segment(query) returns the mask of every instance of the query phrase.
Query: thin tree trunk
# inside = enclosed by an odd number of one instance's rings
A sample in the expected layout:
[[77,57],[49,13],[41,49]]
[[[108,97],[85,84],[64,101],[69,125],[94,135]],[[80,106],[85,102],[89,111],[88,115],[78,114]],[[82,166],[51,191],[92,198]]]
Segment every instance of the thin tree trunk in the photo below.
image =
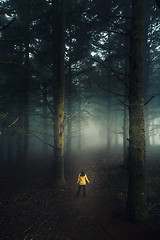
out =
[[[129,104],[129,100],[128,98],[129,92],[129,88],[126,87],[128,86],[124,86],[124,103],[126,103],[126,105],[124,105],[124,111],[123,128],[123,164],[127,169],[128,167],[128,163],[129,145],[129,110],[127,105]],[[128,58],[129,52],[129,37],[127,36],[125,36],[125,72],[128,73],[129,69],[129,56]],[[128,10],[130,6],[130,3],[128,2],[127,1],[125,6],[125,10],[124,14],[126,15],[128,14]],[[130,24],[128,20],[126,20],[125,27],[126,25],[126,29],[128,29],[130,28]],[[125,76],[124,81],[127,83],[125,84],[129,84],[129,81],[128,76]]]
[[[112,149],[111,150],[112,146],[112,134],[111,130],[112,126],[111,115],[111,96],[112,95],[108,94],[107,110],[107,153],[110,154]],[[111,36],[109,32],[108,39],[108,52],[110,56],[111,52],[110,54],[111,49],[111,39],[110,35]],[[112,77],[109,71],[107,75],[108,77],[108,89],[110,89],[111,85],[111,77]],[[110,10],[111,4],[111,3],[110,1],[109,8]],[[110,64],[112,65],[112,60]]]
[[81,151],[82,146],[81,137],[82,133],[80,132],[82,132],[81,121],[81,93],[79,93],[78,100],[78,112],[79,110],[78,119],[78,151]]
[[145,220],[147,216],[146,201],[146,181],[145,164],[146,166],[145,157],[145,134],[144,111],[144,105],[143,101],[144,91],[144,33],[145,11],[145,0],[135,0],[131,2],[133,3],[132,10],[131,30],[130,45],[130,66],[129,89],[129,116],[130,120],[129,133],[129,185],[128,189],[127,210],[128,218],[132,221],[137,222]]
[[7,160],[8,166],[12,166],[13,162],[12,149],[11,137],[9,133],[9,132],[8,130],[7,139]]
[[119,140],[118,127],[119,127],[118,124],[118,114],[115,113],[114,118],[114,124],[115,128],[114,137],[115,138],[114,145],[114,149],[118,149],[119,145]]
[[155,131],[156,133],[155,126],[155,119],[152,119],[152,144],[154,147],[156,143],[155,138]]
[[[123,128],[123,165],[126,167],[128,167],[128,160],[129,144],[129,111],[127,106],[124,106],[124,116],[123,125],[124,123]],[[125,93],[126,97],[124,98],[124,102],[127,103],[128,103],[128,90],[125,86]]]
[[[148,39],[146,36],[145,41],[145,73],[144,77],[145,81],[145,88],[144,86],[145,92],[145,101],[147,101],[149,96],[148,97],[149,81],[149,77],[151,73],[150,68],[151,61],[150,52],[150,41],[148,44]],[[145,113],[146,131],[146,148],[149,148],[150,146],[150,137],[149,130],[150,126],[149,111],[150,104],[147,104],[145,108]],[[149,26],[151,21],[150,16],[150,11],[152,3],[147,1],[146,4],[146,9],[147,11],[145,25],[146,23],[146,30],[148,36]]]
[[[68,103],[68,116],[71,116],[72,114],[72,98],[71,100],[72,94],[72,77],[71,60],[71,35],[70,37],[70,44],[69,61],[69,68],[68,72],[69,72],[68,76],[67,87]],[[71,153],[71,139],[72,125],[72,121],[70,121],[70,118],[67,124],[67,154],[70,155]]]
[[112,143],[112,139],[111,124],[111,98],[112,97],[108,96],[107,109],[107,153],[110,154],[111,152]]
[[[25,74],[25,86],[24,103],[24,141],[23,158],[23,164],[25,168],[27,161],[28,157],[29,141],[29,137],[28,133],[29,127],[29,73],[26,69]],[[26,45],[25,58],[25,62],[26,66],[29,66],[29,42],[27,42]]]
[[[72,124],[70,120],[67,125],[67,154],[70,155],[71,153],[71,138]],[[68,105],[68,111],[71,110],[71,109]],[[68,104],[70,105],[69,102]]]
[[0,160],[0,164],[1,166],[4,162],[4,136],[5,135],[1,134],[0,139],[0,156],[1,156]]
[[[26,167],[27,159],[28,159],[29,145],[29,137],[28,133],[29,127],[29,90],[30,74],[28,70],[25,70],[25,78],[24,95],[24,141],[23,158],[23,164],[24,168]],[[27,14],[25,17],[27,22],[25,34],[26,34],[25,41],[25,50],[24,61],[26,66],[29,67],[30,63],[29,56],[29,47],[30,39],[29,41],[30,31],[29,21],[30,19],[30,6]],[[26,4],[27,3],[29,2],[26,0]]]
[[0,136],[0,157],[1,155],[0,160],[0,165],[2,166],[4,164],[5,160],[5,155],[4,151],[5,147],[4,149],[5,141],[5,136],[3,132],[3,130],[5,127],[4,128],[4,123],[2,123],[2,131],[1,129],[2,132]]
[[24,140],[23,135],[24,128],[23,119],[23,100],[22,102],[23,96],[19,95],[18,104],[18,117],[19,119],[17,123],[17,128],[18,130],[17,135],[17,139],[16,156],[16,162],[17,166],[21,166],[23,165],[22,161],[23,163],[23,158],[22,154],[23,150],[23,144]]
[[[124,105],[124,111],[123,128],[123,164],[127,169],[128,167],[128,162],[129,146],[129,111],[128,106]],[[125,94],[124,100],[125,104],[129,105],[128,104],[128,100],[129,90],[125,85],[124,87],[124,96]],[[129,60],[127,55],[125,58],[125,69],[127,73],[129,69]],[[128,40],[126,36],[125,42],[126,48],[126,52],[128,52],[129,51]],[[125,77],[125,82],[128,83],[128,77]]]
[[[47,102],[43,101],[43,111],[42,109],[43,113],[43,128],[44,134],[43,138],[44,142],[47,142],[48,139],[47,134],[48,130],[47,132],[48,129],[47,124],[47,108],[46,103]],[[48,145],[45,143],[43,143],[43,151],[42,153],[45,158],[49,157],[48,156]]]

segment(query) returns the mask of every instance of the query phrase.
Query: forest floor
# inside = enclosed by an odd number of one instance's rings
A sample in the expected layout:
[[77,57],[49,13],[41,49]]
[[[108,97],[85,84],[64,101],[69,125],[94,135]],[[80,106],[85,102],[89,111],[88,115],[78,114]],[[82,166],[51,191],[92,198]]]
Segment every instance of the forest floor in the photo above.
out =
[[[35,167],[36,165],[30,165],[31,170],[25,173],[15,168],[8,170],[1,170],[0,181],[1,181],[0,220],[1,231],[0,239],[3,240],[7,239],[12,240],[99,240],[160,240],[160,234],[160,162],[155,161],[148,164],[148,176],[147,181],[149,220],[144,224],[141,223],[137,224],[129,223],[124,216],[127,194],[127,181],[126,171],[122,165],[122,155],[117,153],[110,156],[100,152],[93,151],[89,153],[85,153],[73,154],[72,159],[67,159],[68,163],[66,177],[67,183],[64,187],[52,189],[49,185],[51,178],[51,167],[43,166]],[[76,182],[79,173],[83,168],[86,172],[90,182],[87,186],[87,197],[84,199],[81,191],[80,197],[76,198],[77,186]]]

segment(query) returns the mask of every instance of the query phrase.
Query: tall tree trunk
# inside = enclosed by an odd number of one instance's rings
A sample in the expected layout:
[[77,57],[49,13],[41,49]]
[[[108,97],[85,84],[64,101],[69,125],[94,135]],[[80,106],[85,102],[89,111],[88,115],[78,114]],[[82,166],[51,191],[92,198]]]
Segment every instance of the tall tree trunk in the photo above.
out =
[[112,142],[112,138],[111,125],[111,97],[109,94],[108,98],[107,107],[107,153],[109,154],[111,153],[111,149],[112,145],[111,146]]
[[149,131],[150,127],[150,121],[149,108],[147,105],[145,110],[146,110],[145,118],[146,120],[146,131],[145,129],[146,133],[146,147],[147,149],[150,148],[150,129]]
[[4,166],[7,166],[7,162],[8,164],[7,159],[7,149],[8,151],[7,146],[7,136],[8,135],[4,134],[3,143],[3,154]]
[[[111,130],[112,126],[111,113],[111,96],[108,92],[107,110],[107,153],[110,154],[112,149],[111,150],[112,146],[112,134]],[[111,46],[112,48],[111,41],[111,35],[109,32],[108,37],[108,53],[110,57],[111,51]],[[111,79],[112,77],[109,71],[107,75],[108,79],[107,78],[108,82],[108,89],[110,89],[111,85]],[[110,10],[111,8],[111,3],[110,1],[109,8]],[[112,57],[111,60],[110,64],[112,65]]]
[[56,84],[56,87],[54,97],[54,112],[55,116],[54,117],[54,166],[53,171],[54,185],[62,185],[65,183],[64,174],[64,104],[65,82],[65,69],[64,64],[65,44],[65,0],[57,0],[52,2],[55,9],[55,13],[54,11],[55,17],[55,25],[54,32],[55,36],[54,47],[54,84]]
[[118,115],[119,114],[115,113],[114,118],[114,127],[115,125],[114,129],[115,127],[114,137],[115,141],[114,142],[114,149],[118,149],[119,145],[119,140],[118,127],[119,127],[118,122],[119,124],[118,119]]
[[11,137],[9,132],[8,130],[7,137],[7,160],[8,166],[12,166],[13,162],[12,150],[12,146]]
[[[126,103],[126,105],[124,105],[124,111],[123,128],[123,164],[127,169],[128,167],[128,163],[129,145],[129,110],[127,105],[129,104],[128,101],[129,101],[128,97],[129,93],[129,89],[128,87],[124,85],[124,103]],[[129,56],[128,58],[129,52],[129,40],[128,36],[125,36],[125,72],[128,73],[129,71]],[[128,15],[128,10],[130,6],[130,3],[128,2],[126,2],[124,14],[127,15]],[[126,22],[125,25],[126,29],[128,29],[130,28],[130,24],[128,20],[126,18]],[[129,84],[129,81],[128,76],[125,76],[124,80],[127,85]]]
[[[29,131],[29,72],[27,69],[25,72],[25,85],[24,102],[24,141],[23,158],[23,164],[25,168],[26,164],[28,156],[29,140],[28,129]],[[28,68],[29,66],[29,41],[26,42],[25,57],[25,64]]]
[[[149,77],[151,73],[150,65],[151,65],[150,47],[150,41],[148,44],[148,39],[146,36],[145,41],[145,66],[144,68],[145,70],[144,80],[145,79],[144,85],[145,83],[144,89],[145,94],[144,98],[146,102],[147,101],[149,97],[148,93],[149,85]],[[150,147],[150,137],[149,130],[150,126],[149,111],[150,104],[147,104],[145,108],[145,114],[146,130],[145,128],[146,134],[146,148]],[[148,35],[150,23],[151,23],[150,14],[151,14],[150,10],[152,5],[152,2],[148,1],[146,1],[146,19],[145,23],[146,27],[146,31],[147,35]]]
[[78,112],[79,110],[78,118],[78,142],[77,147],[78,145],[78,151],[81,151],[82,146],[81,139],[82,141],[81,137],[82,133],[81,118],[81,94],[79,91],[78,100]]
[[151,125],[152,127],[152,135],[151,133],[152,139],[151,137],[152,141],[152,145],[155,146],[156,143],[155,138],[155,134],[156,136],[155,132],[156,134],[155,123],[155,119],[152,119]]
[[16,156],[16,162],[17,166],[21,166],[23,165],[22,161],[23,163],[23,154],[22,156],[23,148],[23,144],[24,140],[23,135],[24,130],[23,117],[23,107],[24,109],[23,102],[23,96],[20,94],[18,98],[18,117],[19,119],[17,123],[17,128],[18,130],[17,135],[17,139]]
[[[70,41],[69,39],[70,45],[69,56],[69,60],[68,75],[67,88],[68,104],[68,116],[71,116],[72,114],[72,77],[71,60],[71,53],[72,55],[71,48],[71,42],[72,40],[70,35]],[[70,155],[71,151],[71,139],[72,125],[72,121],[70,121],[70,118],[67,124],[67,154]]]
[[0,157],[1,155],[0,162],[1,167],[3,163],[4,165],[4,134],[1,134],[0,137]]
[[[23,158],[23,166],[26,167],[27,159],[28,159],[29,143],[29,137],[28,133],[29,127],[29,90],[30,74],[28,70],[25,70],[25,77],[24,84],[25,82],[24,91],[24,141]],[[26,36],[25,37],[25,44],[24,61],[26,66],[29,67],[30,63],[29,56],[29,51],[30,37],[29,39],[30,33],[30,27],[29,23],[30,19],[30,5],[27,13],[26,11],[25,18],[27,22],[25,32]],[[30,1],[26,0],[26,4],[28,4],[28,2]],[[31,4],[31,1],[30,2]]]
[[145,157],[145,134],[144,111],[144,105],[143,101],[144,91],[144,33],[145,11],[145,0],[133,0],[132,3],[132,16],[131,25],[130,48],[130,65],[129,88],[129,116],[130,120],[129,133],[129,185],[128,189],[127,210],[128,218],[132,221],[138,222],[143,220],[147,217],[146,200],[146,188]]
[[[71,153],[71,137],[72,127],[72,123],[69,119],[69,122],[67,124],[67,154],[70,155]],[[68,96],[68,113],[71,114],[71,107],[70,98],[69,100],[70,96]]]
[[[44,134],[43,138],[44,142],[47,142],[48,140],[47,134],[48,130],[47,119],[47,108],[46,103],[43,99],[43,108],[42,106],[43,110],[42,109],[43,113],[43,128]],[[48,145],[45,143],[43,143],[43,151],[42,153],[45,158],[49,157],[48,156]]]
[[5,129],[5,125],[3,122],[1,126],[2,127],[1,131],[2,131],[0,135],[0,157],[1,155],[0,160],[0,166],[3,166],[5,162],[5,151],[4,153],[5,149],[5,134],[3,132],[4,127]]
[[[129,145],[129,111],[127,106],[124,106],[124,112],[123,127],[123,165],[126,167],[128,167],[128,161]],[[127,103],[128,103],[128,90],[125,86],[125,95],[124,102]]]
[[[128,161],[129,145],[129,115],[128,102],[129,88],[128,90],[127,86],[124,86],[124,92],[125,98],[124,96],[124,101],[127,105],[125,105],[124,106],[124,111],[123,128],[123,165],[126,167],[128,167]],[[125,71],[128,72],[129,70],[129,60],[127,55],[125,58]],[[126,36],[125,43],[126,47],[126,51],[127,53],[129,52],[129,48],[128,39]],[[125,77],[125,82],[128,83],[128,77]]]

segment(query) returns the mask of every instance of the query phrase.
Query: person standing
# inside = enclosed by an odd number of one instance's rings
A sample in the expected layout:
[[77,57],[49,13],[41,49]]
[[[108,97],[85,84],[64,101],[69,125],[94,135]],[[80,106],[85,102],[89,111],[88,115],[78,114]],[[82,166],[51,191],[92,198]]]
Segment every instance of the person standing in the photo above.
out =
[[82,170],[78,177],[77,185],[78,184],[79,184],[77,194],[76,196],[79,197],[80,192],[83,185],[83,197],[86,197],[86,183],[87,183],[91,182],[88,180],[87,175],[86,175],[84,170]]

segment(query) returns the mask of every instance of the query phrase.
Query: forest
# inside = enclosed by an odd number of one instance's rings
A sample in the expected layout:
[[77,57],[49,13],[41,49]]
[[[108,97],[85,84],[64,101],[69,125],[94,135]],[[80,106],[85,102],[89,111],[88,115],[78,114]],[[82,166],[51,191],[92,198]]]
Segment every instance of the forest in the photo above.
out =
[[130,1],[96,0],[0,0],[0,181],[1,185],[0,202],[0,222],[1,228],[0,239],[21,240],[119,240],[160,240],[160,166],[160,106],[160,0],[134,0]]

